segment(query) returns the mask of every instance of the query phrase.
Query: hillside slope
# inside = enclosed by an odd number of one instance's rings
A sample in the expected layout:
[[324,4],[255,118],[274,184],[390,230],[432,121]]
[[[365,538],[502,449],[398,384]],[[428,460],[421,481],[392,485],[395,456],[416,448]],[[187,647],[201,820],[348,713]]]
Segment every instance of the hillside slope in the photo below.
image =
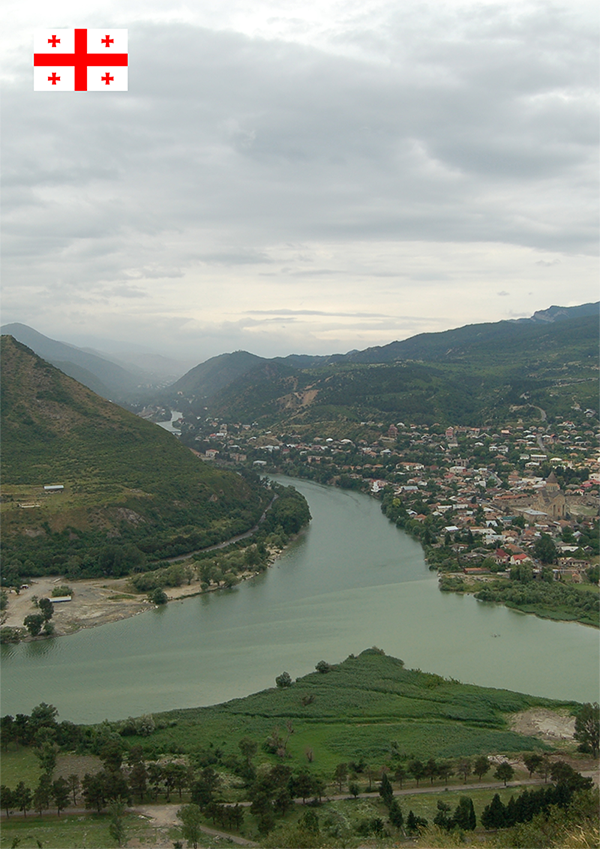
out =
[[16,323],[4,325],[0,330],[3,335],[9,335],[28,347],[38,355],[62,371],[85,385],[105,398],[125,399],[135,392],[142,378],[140,373],[134,374],[118,364],[89,351],[52,339],[23,324]]
[[244,351],[238,351],[214,357],[194,367],[168,388],[167,393],[170,397],[181,391],[186,397],[200,399],[211,396],[254,368],[265,360],[261,357]]
[[228,421],[259,421],[267,425],[346,419],[361,420],[376,417],[430,424],[434,422],[479,425],[507,418],[512,408],[528,404],[542,408],[550,415],[569,415],[573,407],[597,409],[598,375],[598,317],[584,316],[557,321],[525,324],[506,322],[462,328],[441,334],[425,334],[386,347],[353,353],[353,362],[345,361],[308,368],[293,368],[283,360],[269,361],[237,378],[205,402],[210,412]]
[[[252,485],[234,473],[219,471],[199,460],[166,431],[101,398],[49,364],[10,336],[1,337],[2,364],[3,496],[2,508],[4,553],[9,564],[17,561],[29,575],[63,571],[68,566],[71,574],[116,574],[114,564],[119,561],[121,573],[149,558],[171,556],[219,541],[252,527],[262,511],[266,496],[261,486]],[[59,484],[65,487],[61,494],[46,495],[43,486]]]

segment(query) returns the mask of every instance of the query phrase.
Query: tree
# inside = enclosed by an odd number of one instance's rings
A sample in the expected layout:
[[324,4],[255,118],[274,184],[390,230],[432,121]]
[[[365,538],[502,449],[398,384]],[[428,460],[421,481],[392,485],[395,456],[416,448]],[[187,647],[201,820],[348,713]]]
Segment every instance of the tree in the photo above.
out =
[[583,752],[591,752],[594,758],[598,756],[599,750],[600,714],[600,708],[598,703],[588,703],[583,705],[576,717],[574,737],[579,743],[579,750]]
[[106,773],[100,772],[92,775],[88,773],[84,776],[82,784],[82,790],[86,808],[90,809],[95,807],[99,813],[106,804],[106,787],[103,779]]
[[463,776],[463,783],[466,783],[468,775],[472,772],[472,766],[471,762],[469,758],[461,758],[458,763],[457,767],[457,771],[459,775]]
[[506,761],[499,764],[493,775],[499,780],[503,781],[506,788],[507,781],[512,780],[514,773],[514,768]]
[[313,810],[309,809],[304,814],[300,821],[304,829],[311,833],[315,834],[319,832],[319,820],[317,814]]
[[402,827],[404,820],[400,805],[396,799],[393,799],[389,808],[389,821],[395,828],[399,829]]
[[416,781],[418,788],[420,779],[424,778],[425,772],[425,768],[422,762],[418,760],[409,761],[408,768],[409,771]]
[[360,789],[359,785],[355,782],[350,782],[348,786],[349,793],[355,798],[357,798],[360,793]]
[[555,563],[557,558],[557,549],[552,539],[548,534],[542,533],[534,545],[534,554],[542,563],[547,564]]
[[52,618],[54,610],[53,605],[50,599],[45,597],[38,600],[38,608],[44,619],[44,620],[48,620]]
[[347,763],[341,763],[336,766],[334,773],[334,779],[338,785],[339,791],[341,793],[343,789],[343,784],[347,781],[348,773],[348,767]]
[[200,775],[191,787],[191,800],[200,808],[207,807],[213,800],[213,794],[220,781],[219,775],[209,766],[203,769]]
[[24,618],[24,625],[32,636],[38,636],[40,633],[45,621],[43,614],[30,614]]
[[121,768],[123,760],[123,745],[119,739],[112,739],[105,743],[100,752],[100,758],[103,762],[106,769],[110,772],[118,772]]
[[181,801],[183,788],[189,783],[190,774],[188,769],[185,764],[180,763],[176,763],[172,765],[173,786],[178,792],[179,798]]
[[124,820],[125,814],[125,807],[121,802],[115,801],[109,807],[110,822],[109,823],[109,832],[111,836],[117,843],[119,847],[123,846],[126,840],[126,829]]
[[12,789],[5,785],[0,785],[0,801],[1,807],[5,810],[7,818],[10,816],[10,812],[15,806],[14,791],[13,793]]
[[474,774],[478,776],[479,781],[481,781],[481,778],[489,771],[491,764],[486,756],[479,756],[476,760],[473,769]]
[[327,673],[331,671],[331,666],[326,661],[322,660],[317,663],[315,668],[318,672],[323,674]]
[[147,783],[148,775],[144,761],[137,761],[132,767],[129,774],[129,783],[133,794],[138,796],[140,804],[143,802],[147,787]]
[[280,675],[275,678],[277,688],[284,688],[292,686],[293,681],[290,675],[286,670]]
[[401,790],[403,785],[403,780],[406,778],[407,774],[406,768],[401,764],[397,764],[394,775],[395,780],[399,783]]
[[313,776],[305,770],[301,770],[293,781],[293,793],[302,798],[303,803],[306,803],[306,798],[314,792],[314,783]]
[[393,788],[391,783],[386,773],[384,771],[381,781],[379,789],[379,794],[387,808],[389,809],[391,805],[393,798]]
[[533,773],[535,773],[541,765],[543,760],[542,756],[537,753],[532,753],[523,757],[523,762],[528,771],[530,779],[532,777]]
[[433,779],[437,776],[438,772],[438,767],[436,761],[432,758],[430,758],[425,765],[425,776],[430,778],[430,783],[433,784]]
[[32,803],[32,794],[30,788],[25,785],[23,781],[20,781],[14,791],[14,807],[23,812],[23,815],[26,816],[27,812],[31,807]]
[[426,819],[416,816],[410,809],[406,822],[407,829],[410,834],[414,834],[422,829],[426,828],[428,823]]
[[58,715],[58,709],[53,705],[42,702],[33,708],[29,720],[31,727],[36,731],[43,727],[55,728],[57,724],[56,720]]
[[505,827],[506,823],[506,809],[498,794],[495,794],[490,805],[487,805],[481,815],[481,824],[486,829],[497,829]]
[[250,766],[252,759],[256,754],[258,750],[258,746],[257,742],[248,737],[245,737],[238,741],[238,746],[248,766]]
[[182,807],[178,810],[176,815],[182,821],[182,834],[184,838],[193,849],[197,849],[199,839],[201,832],[202,815],[199,806],[193,803]]
[[52,795],[51,780],[48,774],[43,773],[40,777],[38,785],[35,789],[33,795],[33,807],[39,814],[41,816],[44,810],[49,809]]
[[436,826],[448,831],[452,828],[452,821],[450,815],[451,806],[441,800],[437,801],[437,807],[438,811],[433,821]]
[[149,598],[150,602],[156,605],[165,605],[168,601],[168,597],[162,588],[157,587],[150,593]]
[[63,810],[67,807],[69,799],[69,784],[64,778],[60,777],[52,782],[52,794],[57,811],[57,815],[60,815],[61,810]]
[[67,784],[68,782],[70,792],[72,793],[73,805],[75,806],[77,803],[77,798],[78,792],[80,785],[80,780],[78,774],[70,774],[67,779]]
[[34,754],[38,757],[40,764],[43,773],[50,775],[53,773],[56,764],[58,749],[53,743],[47,742],[40,747],[34,750]]
[[447,785],[449,777],[454,774],[452,766],[449,762],[445,761],[439,763],[437,768],[438,774],[444,783]]
[[476,826],[476,817],[472,800],[470,797],[461,797],[452,818],[452,825],[464,830],[474,830]]

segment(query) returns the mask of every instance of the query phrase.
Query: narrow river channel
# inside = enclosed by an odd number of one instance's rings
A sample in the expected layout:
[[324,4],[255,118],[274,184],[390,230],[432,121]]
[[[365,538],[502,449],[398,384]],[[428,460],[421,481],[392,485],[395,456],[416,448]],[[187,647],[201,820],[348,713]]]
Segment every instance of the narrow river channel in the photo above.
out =
[[28,712],[42,700],[56,705],[62,719],[88,723],[174,708],[213,704],[274,685],[274,677],[286,669],[293,677],[308,673],[321,658],[333,663],[375,644],[411,666],[464,681],[564,699],[597,700],[599,683],[599,631],[573,623],[556,623],[462,597],[439,593],[436,576],[428,571],[419,545],[394,527],[380,512],[379,502],[366,496],[301,481],[290,481],[307,497],[313,518],[310,527],[269,571],[237,587],[171,604],[136,617],[56,639],[2,647],[2,713]]

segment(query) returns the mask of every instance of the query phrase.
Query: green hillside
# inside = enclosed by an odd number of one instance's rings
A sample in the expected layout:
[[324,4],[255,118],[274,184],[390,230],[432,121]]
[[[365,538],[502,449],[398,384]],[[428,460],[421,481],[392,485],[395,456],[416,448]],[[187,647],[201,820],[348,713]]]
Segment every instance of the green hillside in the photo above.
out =
[[[262,511],[267,497],[262,488],[233,473],[216,470],[201,461],[164,430],[103,399],[47,363],[10,336],[2,336],[3,540],[5,563],[16,565],[26,574],[66,571],[73,577],[86,574],[121,574],[149,559],[171,556],[226,539],[253,526]],[[46,495],[43,486],[64,485],[63,493]]]
[[[312,769],[330,772],[338,762],[363,760],[378,768],[391,761],[412,758],[452,758],[482,754],[526,751],[546,748],[540,740],[510,730],[510,715],[535,707],[575,709],[576,703],[564,703],[508,691],[469,685],[416,670],[406,669],[402,661],[385,655],[379,649],[370,649],[335,666],[318,664],[326,672],[314,672],[283,688],[273,688],[216,706],[154,714],[156,729],[149,737],[136,740],[155,752],[192,752],[218,744],[224,764],[232,755],[239,755],[238,741],[245,736],[254,739],[260,747],[276,728],[282,733],[292,727],[287,743],[288,756],[299,764],[306,764],[305,752],[308,747],[313,753]],[[275,756],[263,754],[261,759],[278,761]]]
[[200,399],[213,395],[230,384],[237,378],[247,373],[265,360],[253,354],[243,351],[237,351],[232,353],[220,355],[198,365],[189,371],[165,391],[165,395],[176,400],[177,393],[182,392],[185,396]]
[[550,417],[560,414],[568,417],[573,407],[597,409],[598,377],[598,316],[582,316],[549,323],[500,322],[496,324],[472,326],[440,334],[427,334],[381,348],[348,354],[339,361],[311,367],[294,368],[284,360],[263,362],[205,400],[210,412],[227,420],[295,424],[314,421],[357,420],[377,418],[430,424],[434,422],[477,425],[508,419],[512,407],[530,405],[543,408]]

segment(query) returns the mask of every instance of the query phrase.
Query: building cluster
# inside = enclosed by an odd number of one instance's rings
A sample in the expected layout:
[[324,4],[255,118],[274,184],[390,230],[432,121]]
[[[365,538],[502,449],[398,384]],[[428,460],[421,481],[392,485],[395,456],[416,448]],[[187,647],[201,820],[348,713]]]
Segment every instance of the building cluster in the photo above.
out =
[[466,535],[481,542],[500,564],[536,563],[532,554],[533,546],[543,533],[554,539],[558,555],[556,574],[569,574],[574,581],[591,563],[581,556],[580,538],[590,531],[598,517],[600,479],[599,428],[587,410],[575,421],[512,423],[496,428],[369,422],[347,424],[347,436],[340,425],[332,436],[309,433],[286,433],[260,429],[256,424],[226,424],[214,419],[183,422],[182,433],[204,460],[254,467],[258,472],[273,470],[366,491],[377,497],[389,488],[406,506],[410,517],[417,522],[431,521],[432,516],[459,551]]

